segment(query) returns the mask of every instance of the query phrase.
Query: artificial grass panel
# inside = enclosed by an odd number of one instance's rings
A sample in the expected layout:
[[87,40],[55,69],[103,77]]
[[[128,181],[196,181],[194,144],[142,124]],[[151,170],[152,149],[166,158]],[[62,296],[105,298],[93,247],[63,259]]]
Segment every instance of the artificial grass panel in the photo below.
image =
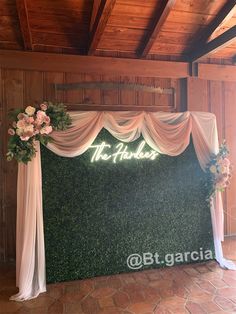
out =
[[[82,155],[75,158],[65,158],[57,156],[46,148],[42,146],[43,192],[45,236],[46,251],[47,282],[56,282],[109,274],[132,271],[127,265],[127,257],[131,254],[137,253],[142,254],[147,252],[158,253],[163,261],[165,254],[182,253],[203,250],[210,250],[214,253],[213,239],[209,205],[206,199],[211,188],[209,177],[201,171],[192,143],[181,156],[173,157],[160,154],[155,161],[147,160],[126,160],[115,164],[110,161],[89,162],[94,151],[90,149]],[[94,142],[99,143],[105,141],[115,145],[119,142],[103,129]],[[135,150],[142,139],[128,144],[130,150]],[[165,266],[166,262],[158,265],[146,265],[141,269]]]

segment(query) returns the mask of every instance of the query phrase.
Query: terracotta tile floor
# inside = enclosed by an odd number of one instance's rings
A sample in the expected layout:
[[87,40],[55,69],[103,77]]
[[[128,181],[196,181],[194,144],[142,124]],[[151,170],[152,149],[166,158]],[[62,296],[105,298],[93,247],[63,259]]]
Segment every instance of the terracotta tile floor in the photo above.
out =
[[[9,296],[17,292],[14,287],[15,283],[14,266],[1,265],[0,269],[0,313],[37,314],[53,313],[58,314],[154,314],[171,314],[190,313],[194,314],[209,313],[236,313],[236,271],[223,270],[218,266],[216,262],[212,261],[207,263],[172,267],[163,269],[149,270],[125,274],[95,278],[78,281],[55,284],[48,285],[48,291],[37,298],[29,301],[21,302],[8,301]],[[223,250],[236,260],[236,236],[235,239],[227,240]]]

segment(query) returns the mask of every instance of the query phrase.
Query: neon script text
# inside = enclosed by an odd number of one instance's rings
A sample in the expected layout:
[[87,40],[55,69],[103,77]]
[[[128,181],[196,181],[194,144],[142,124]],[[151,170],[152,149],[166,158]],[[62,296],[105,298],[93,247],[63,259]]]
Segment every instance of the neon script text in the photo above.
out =
[[158,152],[153,150],[148,150],[150,151],[145,150],[145,145],[146,145],[145,141],[141,141],[135,152],[128,150],[128,146],[123,143],[121,143],[117,144],[114,149],[111,145],[104,142],[98,145],[94,145],[90,146],[90,148],[95,150],[91,158],[91,162],[106,161],[110,160],[114,163],[121,161],[135,159],[144,159],[155,160],[156,158],[159,154]]

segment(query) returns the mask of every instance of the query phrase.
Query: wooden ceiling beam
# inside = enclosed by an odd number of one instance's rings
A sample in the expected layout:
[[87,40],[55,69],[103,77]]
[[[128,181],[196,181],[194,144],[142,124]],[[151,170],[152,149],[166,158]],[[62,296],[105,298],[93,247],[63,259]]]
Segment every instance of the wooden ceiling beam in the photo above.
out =
[[90,34],[93,30],[94,25],[96,18],[96,17],[98,13],[99,8],[101,4],[102,0],[95,0],[93,1],[93,5],[92,12],[90,22]]
[[[205,44],[201,45],[191,53],[189,57],[189,61],[194,62],[198,60],[203,57],[206,57],[208,54],[216,52],[225,47],[231,44],[235,41],[236,41],[236,25],[231,28],[220,35],[214,39]],[[195,46],[198,47],[198,45]]]
[[111,14],[115,4],[116,0],[100,0],[100,5],[94,4],[92,13],[90,26],[92,29],[90,35],[90,41],[88,51],[88,55],[93,55],[97,48],[100,40],[107,24],[109,18]]
[[236,0],[227,0],[225,4],[221,9],[217,16],[215,17],[206,29],[205,28],[201,34],[200,33],[199,41],[203,43],[203,42],[207,42],[207,41],[211,36],[231,18],[235,12],[236,4]]
[[176,1],[177,0],[166,0],[163,2],[165,2],[161,10],[159,9],[157,13],[154,21],[152,30],[151,30],[146,39],[140,50],[139,55],[142,58],[146,57],[147,55],[150,51],[154,43],[157,39],[162,27],[166,20]]
[[17,11],[20,24],[20,27],[23,39],[24,45],[24,49],[27,50],[33,50],[32,37],[30,30],[29,20],[28,15],[27,5],[26,0],[16,0]]

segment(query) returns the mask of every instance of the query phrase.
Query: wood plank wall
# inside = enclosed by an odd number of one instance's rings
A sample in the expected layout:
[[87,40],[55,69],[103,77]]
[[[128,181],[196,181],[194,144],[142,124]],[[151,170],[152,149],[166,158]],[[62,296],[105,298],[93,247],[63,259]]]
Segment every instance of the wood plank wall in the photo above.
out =
[[225,232],[229,235],[236,234],[236,157],[236,104],[236,82],[209,81],[196,78],[187,78],[187,94],[188,110],[193,111],[208,111],[214,113],[216,116],[220,143],[225,138],[230,151],[230,158],[233,165],[233,175],[230,186],[224,196],[225,224]]
[[171,95],[164,95],[128,90],[118,91],[120,90],[89,90],[89,89],[60,92],[55,93],[52,83],[68,83],[86,81],[104,81],[135,82],[149,84],[166,88],[172,87],[176,88],[176,99],[177,111],[186,110],[185,98],[181,91],[185,86],[185,81],[181,80],[164,78],[127,77],[96,75],[91,75],[84,73],[77,74],[73,73],[28,71],[11,69],[0,69],[0,132],[2,140],[0,144],[1,155],[0,164],[0,246],[0,260],[5,261],[15,260],[15,239],[16,217],[16,189],[17,167],[16,162],[6,162],[5,158],[7,142],[7,130],[8,126],[7,113],[9,109],[13,108],[22,107],[46,100],[56,100],[71,103],[103,104],[110,105],[111,111],[115,105],[128,105],[138,110],[139,106],[147,105],[159,107],[163,110],[168,111],[173,111],[173,103]]

